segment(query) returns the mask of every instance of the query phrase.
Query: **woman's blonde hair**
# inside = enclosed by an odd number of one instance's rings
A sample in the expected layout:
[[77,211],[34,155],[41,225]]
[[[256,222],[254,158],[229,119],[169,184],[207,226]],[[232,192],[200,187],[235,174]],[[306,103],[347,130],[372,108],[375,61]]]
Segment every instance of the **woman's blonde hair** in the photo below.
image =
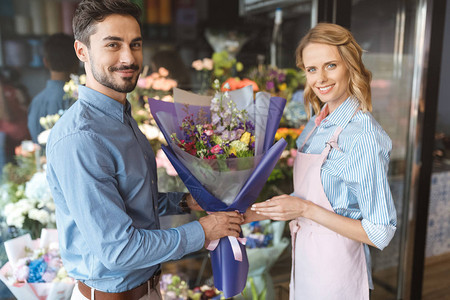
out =
[[[301,40],[296,50],[296,65],[306,72],[303,60],[303,50],[311,43],[318,43],[336,46],[340,55],[346,66],[349,72],[349,77],[348,90],[349,94],[354,96],[360,103],[360,107],[363,112],[372,111],[370,82],[372,76],[370,71],[366,69],[362,61],[362,55],[363,51],[349,31],[341,26],[335,24],[325,23],[319,23],[306,34]],[[311,105],[317,115],[320,111],[322,104],[317,96],[310,87],[306,83],[304,93],[305,107],[309,117],[310,109]]]

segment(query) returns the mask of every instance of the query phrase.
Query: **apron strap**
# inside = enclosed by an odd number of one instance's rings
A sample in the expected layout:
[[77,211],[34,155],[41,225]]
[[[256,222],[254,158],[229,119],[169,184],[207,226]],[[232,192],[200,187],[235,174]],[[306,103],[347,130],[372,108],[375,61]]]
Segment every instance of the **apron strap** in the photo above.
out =
[[337,142],[339,134],[341,133],[343,129],[340,127],[338,127],[335,131],[331,138],[325,143],[325,147],[322,152],[321,155],[322,159],[322,163],[324,163],[328,156],[328,155],[332,148],[334,148],[340,151],[342,151],[339,147]]
[[[342,152],[338,145],[338,138],[343,129],[344,128],[338,127],[333,134],[331,138],[327,141],[324,149],[321,154],[324,158],[324,162],[332,148],[336,149]],[[360,107],[358,106],[350,119],[351,120],[356,114],[360,109]]]

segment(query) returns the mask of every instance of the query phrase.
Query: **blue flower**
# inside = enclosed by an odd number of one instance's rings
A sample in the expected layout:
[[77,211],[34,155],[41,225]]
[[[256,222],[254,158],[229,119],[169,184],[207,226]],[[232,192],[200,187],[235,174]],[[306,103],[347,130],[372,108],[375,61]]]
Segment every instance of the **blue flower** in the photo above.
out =
[[44,282],[42,278],[43,274],[44,274],[47,268],[47,264],[44,260],[44,258],[42,258],[31,261],[28,267],[29,267],[29,274],[28,281],[29,283]]

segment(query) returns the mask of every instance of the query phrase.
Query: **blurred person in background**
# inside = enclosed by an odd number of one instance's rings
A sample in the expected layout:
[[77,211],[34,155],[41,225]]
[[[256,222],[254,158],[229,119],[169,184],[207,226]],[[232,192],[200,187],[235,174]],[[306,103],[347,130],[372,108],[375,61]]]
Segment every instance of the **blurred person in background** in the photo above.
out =
[[58,33],[50,36],[44,43],[44,64],[50,72],[50,79],[47,81],[46,86],[41,92],[34,97],[28,111],[28,126],[33,142],[37,144],[37,137],[44,129],[40,123],[40,118],[49,115],[56,114],[68,109],[69,101],[63,99],[65,93],[64,88],[65,83],[70,80],[70,75],[77,73],[79,62],[73,47],[74,43],[74,39],[70,36],[62,33]]
[[10,83],[7,79],[0,75],[0,175],[3,168],[3,166],[8,163],[13,161],[14,153],[14,149],[20,144],[22,140],[29,139],[29,133],[27,127],[27,119],[26,96],[21,90]]

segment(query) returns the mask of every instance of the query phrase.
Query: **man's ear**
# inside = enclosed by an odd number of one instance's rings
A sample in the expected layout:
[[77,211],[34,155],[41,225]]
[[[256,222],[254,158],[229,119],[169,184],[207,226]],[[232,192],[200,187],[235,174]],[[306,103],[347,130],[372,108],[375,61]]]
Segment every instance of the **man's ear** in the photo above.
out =
[[75,40],[74,45],[74,47],[76,54],[80,61],[85,62],[89,61],[88,60],[88,55],[87,46],[78,40]]

